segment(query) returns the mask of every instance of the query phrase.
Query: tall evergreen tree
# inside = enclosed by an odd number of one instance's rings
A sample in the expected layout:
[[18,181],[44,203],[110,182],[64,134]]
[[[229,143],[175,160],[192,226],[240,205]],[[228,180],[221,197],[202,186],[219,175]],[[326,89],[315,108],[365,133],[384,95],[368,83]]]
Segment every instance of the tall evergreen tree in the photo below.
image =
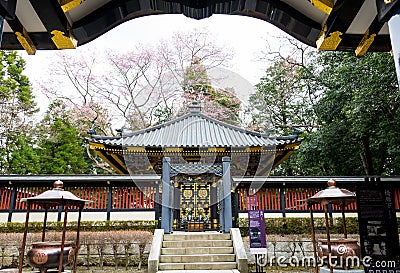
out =
[[[0,51],[0,164],[0,173],[4,174],[19,173],[17,174],[31,173],[35,173],[36,169],[35,165],[36,159],[32,150],[33,149],[32,142],[33,114],[37,112],[38,108],[34,100],[34,96],[31,89],[29,79],[23,73],[25,66],[25,61],[18,55],[16,51]],[[23,161],[26,165],[22,166]]]
[[237,97],[234,90],[231,88],[214,88],[208,76],[206,68],[202,64],[200,58],[195,57],[190,66],[186,68],[182,84],[183,94],[185,105],[182,111],[186,111],[186,108],[192,101],[196,101],[202,104],[202,112],[214,118],[236,125],[240,123],[239,113],[241,109],[241,102]]
[[250,103],[249,108],[252,113],[252,127],[264,129],[271,129],[275,131],[279,134],[286,134],[291,133],[295,130],[311,132],[315,126],[315,115],[312,108],[313,104],[307,91],[302,88],[302,82],[300,76],[300,66],[296,64],[294,60],[288,58],[286,59],[275,59],[275,63],[266,69],[266,75],[260,79],[260,81],[256,86],[256,92],[250,96]]
[[84,140],[79,134],[79,130],[70,120],[68,110],[63,103],[56,101],[50,105],[49,109],[42,123],[39,127],[38,133],[39,141],[38,139],[40,162],[40,169],[42,174],[87,174],[92,173],[86,152]]
[[335,52],[326,52],[317,54],[314,64],[319,64],[310,67],[315,79],[311,84],[324,91],[315,108],[320,123],[322,128],[313,134],[306,145],[302,147],[305,162],[321,166],[328,175],[391,175],[400,173],[400,138],[398,133],[400,129],[400,100],[393,58],[389,53],[369,53],[360,59],[351,53]]
[[400,98],[392,55],[385,53],[369,53],[360,59],[352,53],[340,52],[313,52],[308,58],[307,63],[298,64],[291,62],[299,69],[293,69],[280,59],[267,69],[267,74],[257,86],[257,93],[251,97],[251,105],[258,110],[253,119],[266,127],[272,125],[276,128],[295,128],[299,124],[309,124],[313,126],[302,128],[304,141],[293,155],[278,168],[273,171],[276,175],[321,175],[325,176],[354,175],[392,175],[400,173],[400,137],[398,133],[400,129]]

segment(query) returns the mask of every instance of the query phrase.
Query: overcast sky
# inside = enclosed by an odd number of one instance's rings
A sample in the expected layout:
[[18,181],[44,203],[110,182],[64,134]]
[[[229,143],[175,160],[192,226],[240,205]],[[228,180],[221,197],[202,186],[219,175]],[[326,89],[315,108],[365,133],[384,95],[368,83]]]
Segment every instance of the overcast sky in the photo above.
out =
[[[202,28],[206,27],[215,37],[220,42],[228,45],[235,50],[232,65],[229,69],[241,76],[243,81],[248,81],[248,85],[255,85],[263,74],[263,73],[268,64],[257,60],[262,50],[266,50],[267,42],[274,47],[274,37],[286,35],[283,32],[274,26],[264,21],[250,17],[234,15],[214,15],[209,18],[198,20],[188,18],[183,15],[156,15],[152,16],[147,16],[131,20],[111,30],[93,41],[74,50],[77,54],[81,50],[89,49],[102,50],[110,50],[127,51],[136,44],[156,43],[161,39],[165,39],[171,36],[172,33],[179,31],[188,31],[195,28]],[[35,55],[29,56],[21,50],[21,54],[27,62],[25,74],[29,77],[33,85],[35,94],[39,99],[41,96],[38,91],[35,83],[45,77],[47,71],[51,68],[51,64],[57,59],[56,55],[56,51],[49,51],[39,50]]]

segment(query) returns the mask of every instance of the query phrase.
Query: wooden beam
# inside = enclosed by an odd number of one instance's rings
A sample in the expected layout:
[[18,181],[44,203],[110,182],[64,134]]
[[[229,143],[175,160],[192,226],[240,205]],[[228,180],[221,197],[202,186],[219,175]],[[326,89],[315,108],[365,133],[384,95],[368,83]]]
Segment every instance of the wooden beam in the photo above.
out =
[[36,52],[36,48],[29,34],[24,27],[20,21],[16,16],[15,18],[11,20],[11,19],[7,21],[9,25],[14,32],[18,41],[22,47],[30,55],[34,55]]
[[108,155],[105,151],[101,150],[95,150],[95,153],[102,159],[107,163],[119,174],[127,174],[127,172],[125,172],[124,168],[120,167],[118,163],[113,160],[113,158]]
[[126,165],[123,159],[119,154],[111,153],[109,153],[112,157],[120,166],[122,168],[126,169]]
[[379,20],[379,16],[376,16],[368,28],[368,29],[361,40],[355,51],[356,56],[361,56],[365,55],[368,50],[371,46],[372,44],[375,40],[375,38],[384,25],[386,23]]
[[14,19],[15,17],[16,6],[17,0],[0,0],[0,16],[7,20],[10,19]]
[[318,50],[336,50],[342,40],[342,36],[347,30],[352,23],[354,18],[356,17],[361,8],[364,3],[364,0],[354,0],[350,1],[344,0],[338,0],[334,6],[322,30],[316,43]]
[[86,0],[61,0],[60,3],[60,5],[64,13],[69,11],[83,3]]
[[36,48],[29,35],[25,28],[23,28],[22,33],[17,31],[15,33],[17,37],[17,38],[21,45],[29,55],[34,55],[36,52]]
[[67,19],[58,1],[38,0],[29,0],[32,6],[48,32],[51,39],[57,48],[58,49],[74,49],[77,45],[77,41],[73,35]]
[[319,50],[336,50],[342,40],[341,36],[344,32],[336,31],[332,33],[327,33],[327,28],[326,24],[321,32],[319,37],[316,42],[317,48]]
[[309,0],[313,6],[314,6],[320,10],[327,14],[330,14],[332,11],[334,5],[333,0]]
[[393,15],[397,13],[400,8],[400,0],[376,0],[376,4],[378,15],[379,20],[385,22],[389,20]]

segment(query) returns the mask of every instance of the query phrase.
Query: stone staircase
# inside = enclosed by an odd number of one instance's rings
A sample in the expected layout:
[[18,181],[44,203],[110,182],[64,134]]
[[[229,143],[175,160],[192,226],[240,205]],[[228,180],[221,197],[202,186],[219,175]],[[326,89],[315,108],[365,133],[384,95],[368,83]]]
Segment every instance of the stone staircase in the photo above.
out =
[[226,273],[231,272],[239,273],[232,239],[230,234],[195,232],[188,232],[184,233],[164,234],[159,258],[158,273],[172,273],[173,271],[184,272],[211,272]]

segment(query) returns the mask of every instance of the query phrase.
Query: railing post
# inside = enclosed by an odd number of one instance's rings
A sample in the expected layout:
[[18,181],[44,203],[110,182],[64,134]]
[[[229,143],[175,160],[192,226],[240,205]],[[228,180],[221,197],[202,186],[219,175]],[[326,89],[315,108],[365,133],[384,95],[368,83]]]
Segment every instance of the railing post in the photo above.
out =
[[63,206],[61,205],[59,205],[58,208],[58,214],[57,221],[60,222],[61,220],[61,215],[63,210]]
[[285,191],[284,187],[281,187],[280,190],[280,200],[282,216],[283,217],[285,218],[286,216],[286,204]]
[[14,185],[13,186],[11,197],[9,210],[8,217],[8,222],[11,222],[12,220],[12,215],[15,209],[16,204],[17,192],[17,187],[18,186]]
[[109,221],[110,221],[111,216],[112,202],[113,194],[112,196],[112,191],[113,189],[111,185],[108,188],[108,192],[107,207],[107,211],[106,220]]
[[239,194],[238,189],[237,187],[234,191],[234,199],[233,197],[234,203],[233,207],[234,209],[234,218],[233,227],[236,228],[238,227],[239,211]]

